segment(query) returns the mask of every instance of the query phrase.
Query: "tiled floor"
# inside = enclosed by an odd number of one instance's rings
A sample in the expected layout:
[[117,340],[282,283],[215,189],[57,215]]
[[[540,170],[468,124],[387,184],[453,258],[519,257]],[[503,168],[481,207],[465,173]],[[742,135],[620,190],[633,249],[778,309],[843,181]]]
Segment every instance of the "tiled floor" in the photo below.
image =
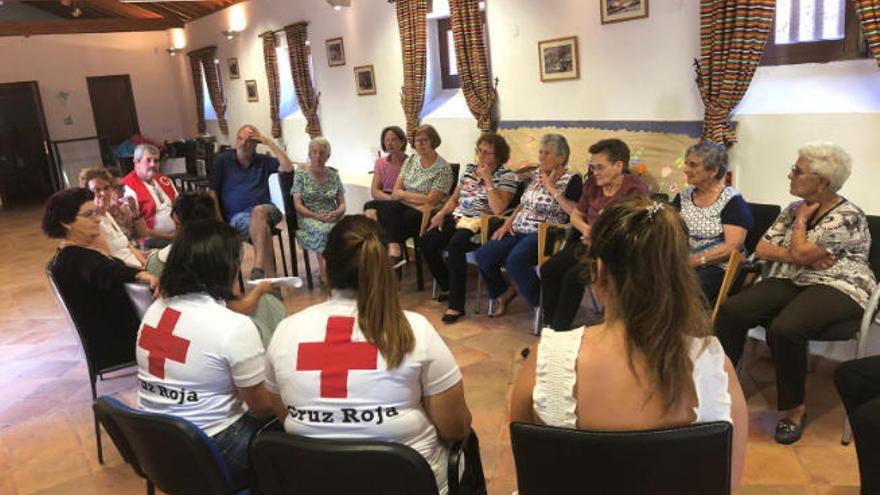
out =
[[[105,436],[105,465],[97,463],[87,373],[76,335],[67,324],[50,293],[44,275],[45,262],[52,256],[56,243],[45,238],[39,231],[40,209],[33,208],[16,211],[0,211],[0,394],[0,494],[141,494],[145,486],[122,461]],[[773,369],[764,345],[755,344],[747,353],[744,384],[750,409],[750,436],[742,495],[775,494],[858,494],[858,475],[854,448],[839,443],[843,413],[830,378],[836,362],[814,358],[814,372],[809,376],[807,407],[811,419],[802,440],[796,446],[783,446],[773,443],[775,392]],[[416,292],[412,268],[403,282],[404,305],[428,316],[445,338],[463,370],[468,402],[473,412],[475,430],[480,434],[483,463],[491,494],[508,495],[515,487],[515,471],[510,451],[506,409],[511,384],[521,359],[518,352],[533,340],[528,331],[531,319],[522,303],[514,304],[511,314],[497,320],[473,315],[449,327],[440,322],[443,306],[430,300],[430,291]],[[113,394],[131,403],[135,392],[133,372],[125,371],[99,384],[99,394]],[[322,299],[321,291],[288,293],[286,304],[292,312]]]

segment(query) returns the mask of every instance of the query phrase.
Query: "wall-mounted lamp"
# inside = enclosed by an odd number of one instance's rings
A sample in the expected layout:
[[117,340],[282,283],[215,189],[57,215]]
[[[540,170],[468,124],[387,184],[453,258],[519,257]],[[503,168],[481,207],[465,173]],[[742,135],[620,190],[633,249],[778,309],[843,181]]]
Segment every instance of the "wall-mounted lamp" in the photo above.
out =
[[241,31],[237,30],[233,30],[232,29],[224,31],[220,33],[229,40],[233,40],[237,39],[241,32]]
[[334,10],[338,11],[345,7],[351,7],[351,0],[325,0],[329,5],[333,7]]
[[183,28],[173,28],[168,30],[168,34],[171,46],[166,49],[170,56],[175,56],[183,51],[186,46],[186,36]]

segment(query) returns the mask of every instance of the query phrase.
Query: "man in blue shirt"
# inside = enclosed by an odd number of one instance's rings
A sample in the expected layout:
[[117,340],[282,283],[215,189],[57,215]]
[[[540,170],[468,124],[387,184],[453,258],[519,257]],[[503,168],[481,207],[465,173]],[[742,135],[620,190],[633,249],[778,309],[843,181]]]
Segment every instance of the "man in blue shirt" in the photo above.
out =
[[[262,135],[254,126],[249,124],[241,127],[237,132],[235,150],[221,154],[214,163],[214,169],[210,181],[210,194],[215,198],[218,209],[218,216],[226,219],[241,232],[243,239],[250,239],[254,247],[255,255],[254,269],[250,273],[250,280],[275,276],[274,249],[269,228],[282,220],[282,214],[271,202],[268,179],[271,174],[277,172],[291,172],[295,169],[287,155],[272,139]],[[277,158],[264,154],[255,153],[258,143],[267,146]]]

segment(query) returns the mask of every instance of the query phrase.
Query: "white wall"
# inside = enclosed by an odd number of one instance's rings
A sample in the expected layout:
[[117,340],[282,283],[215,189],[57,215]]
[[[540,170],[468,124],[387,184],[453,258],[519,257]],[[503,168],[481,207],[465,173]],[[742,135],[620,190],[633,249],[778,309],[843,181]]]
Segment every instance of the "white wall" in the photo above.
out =
[[[699,54],[699,2],[679,0],[652,1],[650,18],[602,26],[596,4],[579,0],[540,2],[531,0],[487,0],[487,14],[493,75],[498,77],[500,120],[562,121],[567,120],[701,120],[702,104],[694,82],[693,61]],[[237,42],[224,40],[219,32],[228,28],[228,10],[190,24],[187,29],[192,49],[215,43],[219,48],[231,130],[248,121],[268,130],[269,122],[262,53],[257,33],[307,19],[314,58],[316,83],[321,95],[320,116],[324,132],[334,145],[331,164],[341,169],[348,182],[366,183],[378,132],[384,125],[405,123],[399,100],[402,77],[400,48],[394,7],[385,0],[356,0],[350,9],[335,12],[322,0],[264,0],[239,3],[247,18],[247,30]],[[786,204],[790,200],[783,169],[793,161],[798,146],[819,138],[840,142],[854,157],[854,173],[842,192],[872,213],[880,213],[880,198],[870,192],[880,174],[874,162],[877,153],[876,136],[880,135],[880,73],[872,60],[816,65],[760,68],[735,118],[739,125],[739,142],[731,153],[736,184],[749,200]],[[422,121],[436,126],[444,141],[439,150],[449,161],[470,162],[478,129],[458,96],[435,90],[428,97],[449,99],[443,104],[425,103],[430,112]],[[539,80],[537,41],[573,35],[578,36],[581,74],[578,80],[544,83]],[[357,97],[354,89],[353,66],[373,63],[376,71],[378,95]],[[284,121],[285,138],[294,159],[305,159],[304,121],[299,117]],[[323,41],[339,36],[345,38],[346,66],[328,68]],[[257,79],[261,102],[247,104],[243,95],[243,79]],[[228,81],[225,58],[236,56],[242,68],[242,81]]]

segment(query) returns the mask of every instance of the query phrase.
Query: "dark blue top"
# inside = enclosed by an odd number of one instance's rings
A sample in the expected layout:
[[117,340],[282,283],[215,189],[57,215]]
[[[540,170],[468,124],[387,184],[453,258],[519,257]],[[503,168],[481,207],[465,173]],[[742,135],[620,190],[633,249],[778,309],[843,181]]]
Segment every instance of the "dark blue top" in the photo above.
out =
[[213,173],[210,179],[210,188],[218,194],[224,214],[228,220],[236,214],[258,205],[271,203],[268,181],[270,175],[278,171],[279,167],[279,162],[276,158],[263,154],[254,153],[250,166],[244,167],[238,162],[235,150],[230,150],[219,155],[213,164]]

